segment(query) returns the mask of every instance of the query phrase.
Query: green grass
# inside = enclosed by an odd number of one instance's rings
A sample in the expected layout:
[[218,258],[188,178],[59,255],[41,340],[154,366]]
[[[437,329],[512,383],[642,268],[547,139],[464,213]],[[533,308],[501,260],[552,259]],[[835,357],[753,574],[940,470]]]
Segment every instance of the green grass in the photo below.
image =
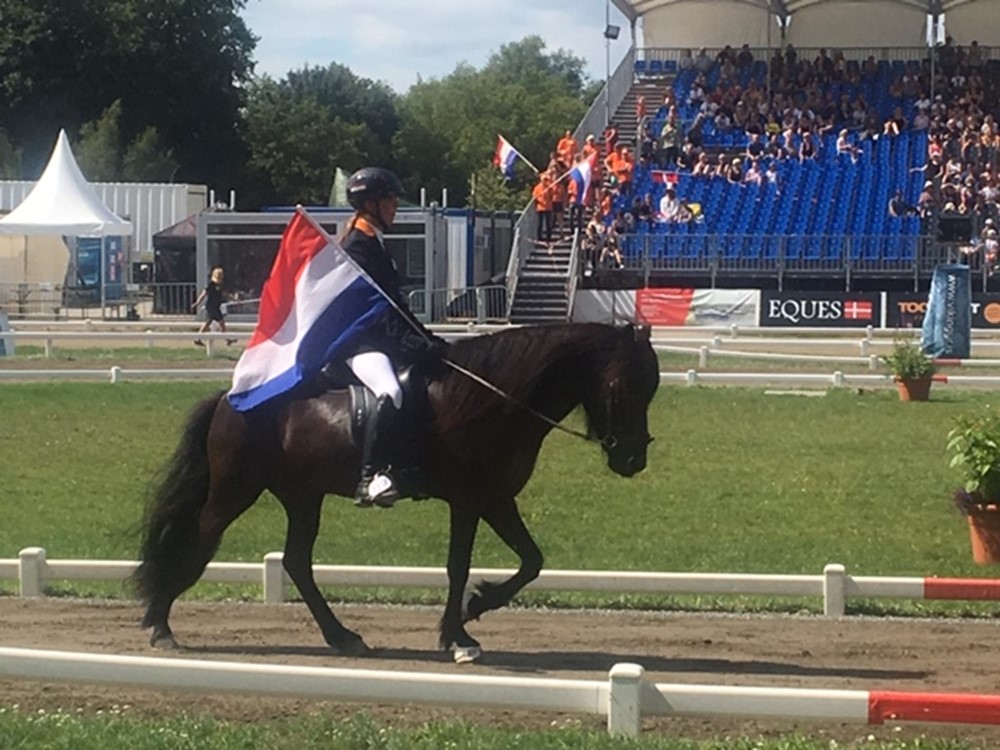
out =
[[[928,404],[902,404],[892,392],[831,391],[826,398],[779,397],[746,388],[662,388],[651,408],[651,431],[656,435],[647,472],[629,481],[612,475],[595,447],[558,432],[551,435],[519,503],[545,554],[547,568],[790,573],[818,574],[826,562],[841,562],[855,575],[980,576],[985,573],[971,564],[965,523],[952,509],[949,496],[957,481],[944,454],[945,436],[955,415],[981,411],[997,401],[997,393],[938,389]],[[0,526],[0,557],[14,557],[23,546],[43,545],[51,558],[136,559],[135,529],[148,479],[172,451],[189,407],[224,383],[130,383],[119,385],[45,382],[0,385],[0,464],[3,468],[3,522]],[[777,738],[693,742],[653,733],[628,743],[575,725],[538,731],[437,724],[397,728],[360,716],[345,721],[314,714],[249,722],[194,716],[156,719],[130,715],[127,711],[33,714],[0,707],[0,743],[5,748],[144,749],[329,748],[658,748],[664,750],[818,750],[832,748],[829,739]],[[405,503],[392,511],[358,511],[346,500],[329,499],[315,557],[322,563],[443,565],[447,546],[447,509],[441,502]],[[703,609],[818,609],[820,602],[742,597],[639,597],[532,592],[518,599],[523,603]],[[265,552],[281,549],[285,522],[276,500],[265,496],[232,527],[215,559],[259,561]],[[993,615],[993,605],[850,601],[851,611]],[[856,742],[838,745],[900,750],[965,750],[977,745],[948,741],[869,742],[859,727]],[[335,591],[336,596],[360,600],[441,601],[441,591]],[[510,566],[515,558],[486,530],[479,536],[474,565]],[[116,584],[53,581],[49,594],[119,595]],[[200,584],[190,595],[211,598],[260,596],[260,588]],[[0,580],[0,591],[14,592],[15,582]]]
[[404,750],[569,750],[798,750],[863,747],[872,750],[968,750],[982,745],[961,741],[920,739],[907,741],[868,740],[862,727],[855,742],[839,743],[800,737],[690,741],[663,735],[648,734],[632,740],[609,736],[606,732],[582,729],[572,724],[547,730],[520,730],[471,726],[457,723],[432,723],[410,728],[399,728],[380,723],[363,714],[349,720],[336,720],[313,714],[287,719],[257,722],[220,720],[187,716],[149,721],[129,716],[127,711],[117,707],[97,717],[58,713],[25,714],[0,708],[0,736],[5,738],[4,750],[53,750],[65,748],[75,750],[246,750],[257,747],[269,750]]
[[[928,404],[902,404],[892,392],[831,391],[824,399],[765,395],[760,391],[730,388],[663,388],[651,407],[652,444],[647,471],[629,481],[611,474],[594,446],[557,432],[547,439],[534,476],[520,497],[520,506],[552,569],[707,571],[818,574],[826,563],[840,562],[854,575],[981,576],[985,573],[971,563],[967,527],[951,506],[950,495],[957,482],[944,453],[945,436],[955,415],[980,411],[997,400],[994,393],[938,389]],[[50,558],[137,559],[135,530],[149,477],[173,449],[189,406],[220,384],[170,382],[119,385],[68,383],[5,384],[0,390],[0,462],[4,467],[4,522],[0,527],[0,557],[14,557],[23,546],[45,546]],[[356,510],[349,501],[329,498],[316,551],[317,562],[333,564],[444,565],[447,542],[447,508],[442,502],[403,503],[391,512]],[[276,501],[266,495],[229,530],[215,559],[253,561],[283,546],[284,517]],[[524,600],[559,606],[600,603],[605,606],[772,607],[770,602],[694,597],[677,599],[537,593]],[[511,566],[516,558],[486,530],[478,538],[474,566]],[[54,582],[53,593],[104,593],[107,586]],[[206,596],[257,596],[260,591],[202,586]],[[398,591],[352,593],[370,599],[398,599]],[[441,592],[412,592],[406,596],[436,602]],[[794,600],[776,608],[799,608]],[[920,613],[929,605],[911,605]]]

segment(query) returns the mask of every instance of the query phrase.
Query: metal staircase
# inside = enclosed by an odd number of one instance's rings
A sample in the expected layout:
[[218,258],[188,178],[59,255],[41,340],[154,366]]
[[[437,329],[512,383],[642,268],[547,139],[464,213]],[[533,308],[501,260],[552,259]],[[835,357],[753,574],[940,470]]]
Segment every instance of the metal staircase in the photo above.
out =
[[530,252],[521,269],[511,305],[509,319],[512,324],[528,324],[562,322],[569,320],[573,286],[572,281],[576,265],[573,261],[573,237],[567,237],[554,242],[551,247],[539,244]]

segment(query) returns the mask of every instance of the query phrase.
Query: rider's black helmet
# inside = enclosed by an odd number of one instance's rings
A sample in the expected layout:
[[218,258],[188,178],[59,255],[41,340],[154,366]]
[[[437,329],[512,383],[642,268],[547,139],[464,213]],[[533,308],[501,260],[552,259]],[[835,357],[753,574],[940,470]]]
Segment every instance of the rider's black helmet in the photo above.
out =
[[392,197],[401,197],[403,193],[403,187],[397,176],[389,170],[378,167],[365,167],[354,173],[348,180],[346,187],[347,198],[349,203],[355,210],[361,211],[368,200],[379,200]]

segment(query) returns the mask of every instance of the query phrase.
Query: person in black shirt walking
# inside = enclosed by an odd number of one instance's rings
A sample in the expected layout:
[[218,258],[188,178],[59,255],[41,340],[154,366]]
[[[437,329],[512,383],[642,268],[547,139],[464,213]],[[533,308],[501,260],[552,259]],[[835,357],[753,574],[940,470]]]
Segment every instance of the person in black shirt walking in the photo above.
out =
[[[226,328],[222,306],[224,302],[224,295],[222,289],[224,273],[222,267],[217,267],[212,270],[209,282],[199,295],[192,307],[194,311],[204,302],[206,313],[206,319],[198,331],[199,334],[209,332],[213,322],[218,324],[219,330],[225,334]],[[204,346],[204,342],[200,339],[196,339],[194,343],[199,346]],[[227,346],[235,343],[236,339],[226,339]]]

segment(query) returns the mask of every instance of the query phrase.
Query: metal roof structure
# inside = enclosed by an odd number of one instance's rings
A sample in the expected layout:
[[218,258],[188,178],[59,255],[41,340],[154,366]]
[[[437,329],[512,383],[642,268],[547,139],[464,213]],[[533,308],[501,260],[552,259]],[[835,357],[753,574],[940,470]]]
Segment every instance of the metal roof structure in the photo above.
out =
[[959,44],[966,45],[975,40],[984,46],[1000,45],[1000,0],[609,0],[634,26],[641,19],[645,46],[692,47],[748,43],[752,46],[771,46],[778,40],[801,46],[886,47],[925,45],[928,16],[943,16],[947,32]]

